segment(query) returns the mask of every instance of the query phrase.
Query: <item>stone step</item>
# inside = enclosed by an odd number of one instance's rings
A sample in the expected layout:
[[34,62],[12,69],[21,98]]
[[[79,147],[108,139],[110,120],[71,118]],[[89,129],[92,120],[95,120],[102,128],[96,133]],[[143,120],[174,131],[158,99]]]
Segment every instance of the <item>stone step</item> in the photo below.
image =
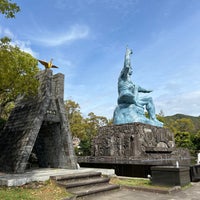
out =
[[112,191],[120,188],[118,185],[113,185],[109,184],[110,177],[103,177],[101,176],[101,172],[86,172],[84,173],[72,174],[66,175],[52,176],[51,179],[55,181],[58,185],[66,188],[68,192],[72,193],[73,194],[78,198],[79,197],[83,197],[88,195],[92,195],[104,192]]
[[97,194],[99,193],[111,191],[119,189],[121,187],[118,185],[111,185],[107,183],[107,184],[98,185],[92,186],[90,186],[86,188],[80,189],[82,190],[77,190],[73,191],[73,194],[77,196],[75,197],[82,197],[84,196]]
[[110,178],[106,177],[98,177],[96,178],[84,179],[72,181],[73,180],[65,180],[59,181],[61,180],[57,181],[57,183],[58,185],[63,186],[68,189],[69,188],[75,188],[84,186],[89,185],[96,185],[102,183],[108,183],[110,180]]
[[63,175],[51,176],[50,178],[57,181],[72,180],[88,179],[90,178],[99,177],[101,176],[101,172],[83,172],[85,173],[81,173],[73,174]]

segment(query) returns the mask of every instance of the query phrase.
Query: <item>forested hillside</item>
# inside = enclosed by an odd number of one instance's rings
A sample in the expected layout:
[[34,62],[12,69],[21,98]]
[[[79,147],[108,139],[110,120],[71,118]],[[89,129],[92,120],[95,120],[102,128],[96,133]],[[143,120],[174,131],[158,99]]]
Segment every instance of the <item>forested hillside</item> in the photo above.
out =
[[191,120],[191,121],[194,126],[194,131],[193,129],[194,134],[195,132],[197,133],[200,129],[200,116],[197,117],[188,115],[180,114],[174,114],[176,115],[162,117],[165,119],[163,120],[166,125],[172,123],[177,120],[183,119],[187,119]]

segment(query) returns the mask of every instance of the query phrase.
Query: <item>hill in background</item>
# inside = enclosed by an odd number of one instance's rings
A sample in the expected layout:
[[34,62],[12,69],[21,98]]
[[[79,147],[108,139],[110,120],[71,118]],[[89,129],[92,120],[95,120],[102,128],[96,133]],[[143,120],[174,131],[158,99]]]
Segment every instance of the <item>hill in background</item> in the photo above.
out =
[[172,122],[177,120],[178,119],[187,118],[185,119],[190,119],[194,125],[194,132],[197,133],[200,129],[200,116],[197,117],[188,115],[180,114],[176,114],[171,116],[166,116],[162,117],[164,118],[164,123],[168,124],[172,123]]

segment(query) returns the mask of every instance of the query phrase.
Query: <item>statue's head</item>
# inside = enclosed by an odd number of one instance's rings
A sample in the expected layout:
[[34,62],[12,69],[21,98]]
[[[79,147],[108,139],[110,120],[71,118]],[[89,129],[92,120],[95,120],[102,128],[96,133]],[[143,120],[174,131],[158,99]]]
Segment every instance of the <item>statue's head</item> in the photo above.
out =
[[133,53],[131,48],[130,50],[127,46],[126,51],[126,55],[131,55]]

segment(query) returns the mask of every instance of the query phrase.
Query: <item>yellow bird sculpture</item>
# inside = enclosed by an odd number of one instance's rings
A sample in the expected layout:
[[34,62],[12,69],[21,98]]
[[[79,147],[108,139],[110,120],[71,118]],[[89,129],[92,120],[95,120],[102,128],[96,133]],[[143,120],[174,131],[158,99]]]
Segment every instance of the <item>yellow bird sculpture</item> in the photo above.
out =
[[38,59],[38,60],[41,64],[45,66],[46,69],[55,68],[59,68],[57,66],[53,65],[52,61],[53,63],[53,59],[52,59],[48,62],[41,60]]

